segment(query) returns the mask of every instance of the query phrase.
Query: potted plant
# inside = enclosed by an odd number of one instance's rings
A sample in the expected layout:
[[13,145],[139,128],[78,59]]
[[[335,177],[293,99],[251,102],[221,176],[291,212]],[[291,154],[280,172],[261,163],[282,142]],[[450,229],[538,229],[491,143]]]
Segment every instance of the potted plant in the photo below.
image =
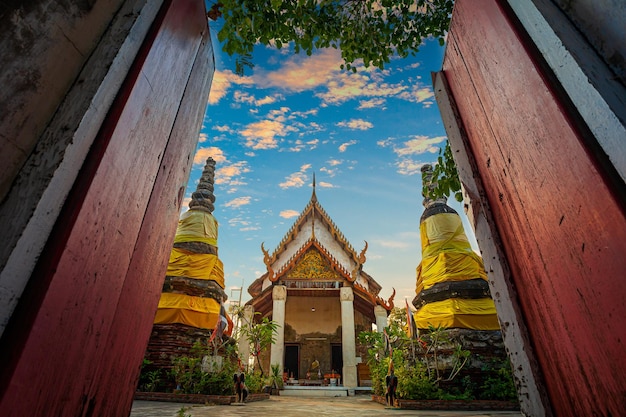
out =
[[271,374],[269,380],[269,384],[271,388],[271,395],[279,395],[279,390],[283,389],[284,384],[283,377],[279,364],[272,364],[271,367]]

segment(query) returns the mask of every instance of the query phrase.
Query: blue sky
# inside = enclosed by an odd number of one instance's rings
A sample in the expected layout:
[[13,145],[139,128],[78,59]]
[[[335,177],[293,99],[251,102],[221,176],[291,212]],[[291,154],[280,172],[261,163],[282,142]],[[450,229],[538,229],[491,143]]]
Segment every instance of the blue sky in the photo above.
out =
[[[249,300],[248,286],[266,271],[260,246],[261,242],[272,253],[311,197],[313,174],[316,178],[316,193],[320,203],[357,252],[367,240],[369,246],[364,270],[382,285],[381,296],[387,299],[396,288],[396,306],[415,297],[415,270],[421,259],[419,220],[422,210],[420,166],[435,161],[446,136],[433,93],[430,73],[441,69],[444,49],[435,41],[427,41],[414,58],[395,59],[383,70],[359,67],[356,74],[340,70],[341,54],[333,49],[317,51],[311,56],[295,55],[288,49],[279,50],[258,46],[254,53],[255,67],[242,77],[235,75],[233,59],[214,45],[216,70],[186,195],[185,210],[191,193],[195,188],[207,157],[216,159],[215,216],[219,223],[219,256],[224,264],[227,295],[238,298],[239,294],[230,290],[243,286],[242,302]],[[458,212],[461,205],[450,203]]]

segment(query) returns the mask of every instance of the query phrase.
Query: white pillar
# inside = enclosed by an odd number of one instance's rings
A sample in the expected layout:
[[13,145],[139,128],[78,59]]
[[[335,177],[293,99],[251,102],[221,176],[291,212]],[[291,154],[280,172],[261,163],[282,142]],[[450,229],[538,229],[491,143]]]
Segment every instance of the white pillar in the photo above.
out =
[[378,333],[382,333],[384,329],[387,325],[387,312],[385,308],[377,304],[374,308],[374,312],[376,323]]
[[[238,338],[239,352],[242,364],[247,371],[250,361],[250,344],[248,340],[239,332]],[[240,321],[239,325],[239,329],[245,326],[249,326],[252,322],[254,318],[254,308],[250,305],[245,305],[243,311],[243,316]]]
[[270,358],[270,365],[279,365],[280,372],[281,376],[284,368],[284,335],[285,313],[286,291],[286,286],[280,285],[274,285],[272,294],[273,302],[273,307],[272,320],[278,324],[275,342],[271,345]]
[[353,304],[354,296],[353,291],[351,287],[342,287],[340,290],[342,329],[342,347],[343,365],[341,378],[343,382],[343,386],[350,388],[357,387],[356,349],[356,343],[354,319],[354,308]]

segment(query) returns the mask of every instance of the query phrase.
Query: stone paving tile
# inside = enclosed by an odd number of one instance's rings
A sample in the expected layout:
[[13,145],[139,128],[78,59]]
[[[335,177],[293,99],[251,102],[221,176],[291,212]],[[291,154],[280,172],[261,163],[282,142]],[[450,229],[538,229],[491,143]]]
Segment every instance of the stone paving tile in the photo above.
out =
[[386,407],[373,401],[367,396],[339,397],[316,397],[312,398],[271,396],[270,400],[254,402],[241,405],[214,406],[142,401],[134,401],[130,417],[178,417],[180,408],[186,408],[184,416],[199,417],[217,416],[222,417],[249,416],[254,417],[298,417],[317,416],[324,417],[328,416],[339,417],[377,417],[382,416],[405,417],[413,416],[432,417],[522,417],[522,413],[507,411],[442,411],[420,410],[405,410]]

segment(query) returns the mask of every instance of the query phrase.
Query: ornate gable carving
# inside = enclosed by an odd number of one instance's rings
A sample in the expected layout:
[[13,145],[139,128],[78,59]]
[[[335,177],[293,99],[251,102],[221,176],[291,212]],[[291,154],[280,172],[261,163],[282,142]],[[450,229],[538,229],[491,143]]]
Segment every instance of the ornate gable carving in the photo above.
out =
[[333,269],[330,262],[316,249],[312,247],[304,254],[296,264],[286,275],[287,279],[315,280],[332,281],[342,281],[343,277]]

